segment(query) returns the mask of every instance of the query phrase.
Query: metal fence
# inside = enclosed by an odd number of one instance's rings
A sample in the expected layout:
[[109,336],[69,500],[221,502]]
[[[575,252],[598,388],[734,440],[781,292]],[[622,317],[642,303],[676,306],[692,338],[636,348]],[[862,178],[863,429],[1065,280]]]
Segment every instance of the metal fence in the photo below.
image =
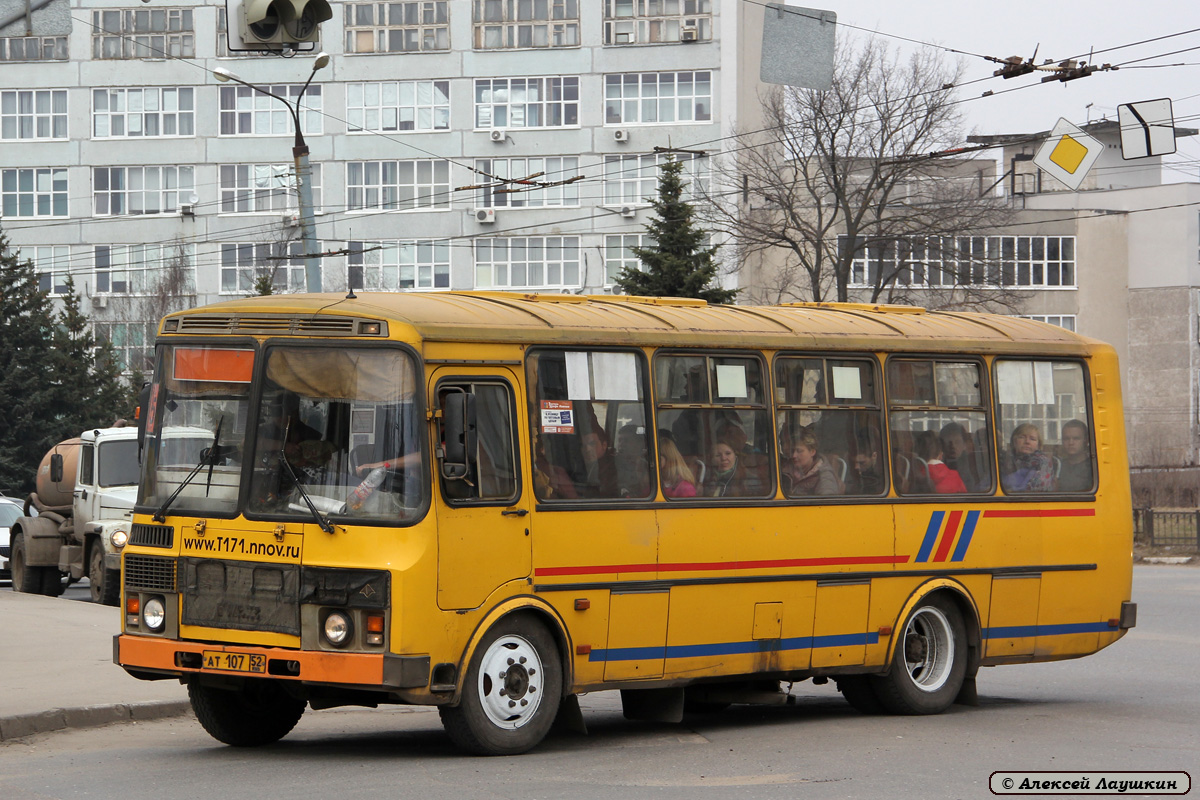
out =
[[1141,541],[1152,546],[1186,546],[1200,550],[1200,510],[1175,510],[1167,511],[1148,508],[1134,509],[1134,521],[1135,537]]

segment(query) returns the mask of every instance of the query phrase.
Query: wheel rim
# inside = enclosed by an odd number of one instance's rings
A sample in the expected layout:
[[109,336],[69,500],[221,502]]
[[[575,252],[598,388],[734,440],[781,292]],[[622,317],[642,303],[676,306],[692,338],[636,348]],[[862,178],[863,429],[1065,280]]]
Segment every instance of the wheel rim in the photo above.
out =
[[901,645],[905,669],[914,686],[924,692],[935,692],[942,688],[950,677],[954,661],[954,638],[951,624],[943,612],[931,605],[917,610],[907,623]]
[[513,730],[521,727],[533,719],[541,702],[544,671],[542,661],[535,647],[527,639],[508,633],[489,645],[481,661],[477,688],[482,708],[490,722],[502,729]]

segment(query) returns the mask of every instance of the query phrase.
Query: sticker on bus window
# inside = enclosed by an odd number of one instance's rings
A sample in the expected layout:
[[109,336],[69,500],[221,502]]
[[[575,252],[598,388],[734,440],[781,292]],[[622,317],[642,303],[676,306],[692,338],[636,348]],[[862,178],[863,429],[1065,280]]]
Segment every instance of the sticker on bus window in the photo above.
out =
[[570,400],[591,400],[591,377],[588,356],[588,352],[565,352],[565,361],[568,395]]
[[831,370],[833,379],[834,397],[841,399],[862,399],[860,372],[859,367],[832,366]]
[[178,381],[250,383],[252,375],[255,354],[253,350],[206,348],[202,347],[192,348],[175,348],[174,354],[173,377]]
[[997,380],[999,401],[1003,404],[1024,404],[1053,405],[1055,401],[1053,382],[1053,365],[1049,362],[1034,362],[1002,361],[997,364]]
[[540,407],[541,415],[541,432],[548,434],[562,433],[567,434],[573,434],[575,430],[573,419],[573,404],[568,401],[543,400]]
[[635,401],[639,400],[638,387],[638,372],[636,356],[632,353],[610,352],[597,352],[592,354],[593,375],[595,388],[595,399],[602,401]]
[[747,398],[748,394],[745,365],[716,365],[717,396],[724,398]]

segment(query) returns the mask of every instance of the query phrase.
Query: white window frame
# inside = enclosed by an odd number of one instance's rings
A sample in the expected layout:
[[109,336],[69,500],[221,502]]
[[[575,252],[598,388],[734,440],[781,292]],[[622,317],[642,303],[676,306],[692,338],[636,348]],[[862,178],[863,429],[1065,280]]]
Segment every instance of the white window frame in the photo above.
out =
[[[219,87],[220,137],[260,136],[294,135],[294,124],[291,114],[279,100],[240,84]],[[310,85],[302,98],[299,115],[304,135],[321,135],[323,131],[323,94],[320,85]],[[266,85],[262,88],[295,104],[303,88],[303,84]]]
[[475,50],[493,50],[567,48],[580,47],[580,0],[473,0],[473,41]]
[[[547,236],[539,237],[477,238],[474,249],[476,289],[574,289],[582,286],[583,262],[579,236]],[[532,272],[538,272],[542,280],[530,280]]]
[[[579,127],[579,78],[575,76],[555,77],[516,77],[475,79],[475,130],[483,130],[498,128],[543,129]],[[558,124],[547,124],[548,118],[557,111]],[[537,116],[539,124],[529,125],[530,116]]]
[[[299,206],[294,163],[279,164],[221,164],[218,169],[218,178],[220,198],[219,214],[243,214],[298,213]],[[322,206],[322,164],[310,164],[311,176],[310,180],[314,213],[320,213]]]
[[1076,331],[1076,315],[1020,315],[1020,317],[1053,325],[1073,332]]
[[[379,241],[347,241],[347,285],[365,291],[413,291],[449,289],[450,283],[451,239],[411,239]],[[359,273],[358,280],[351,282],[353,272]]]
[[[909,237],[862,249],[851,264],[850,288],[868,288],[874,285],[873,276],[878,269],[894,270],[908,265],[896,281],[896,285],[923,288],[948,288],[966,285],[983,288],[1007,288],[1021,290],[1075,290],[1077,286],[1076,236],[1041,235],[1027,236]],[[839,247],[848,247],[848,237],[839,235]]]
[[[142,87],[132,88],[116,87],[92,89],[92,139],[146,138],[195,138],[195,92],[194,87]],[[157,133],[145,133],[151,127],[157,128]],[[119,127],[122,133],[113,133],[114,127]],[[174,132],[163,132],[168,128],[173,128]]]
[[[604,155],[604,205],[612,207],[635,206],[646,206],[657,197],[657,191],[660,165],[668,161],[673,155],[666,153],[625,154]],[[675,158],[684,161],[683,175],[687,176],[682,199],[692,201],[706,191],[711,179],[711,169],[707,157],[688,154],[675,154]]]
[[69,216],[69,189],[68,170],[64,166],[43,168],[10,168],[0,169],[0,218],[22,219],[37,218],[65,218]]
[[[450,28],[449,23],[450,3],[445,0],[419,0],[414,2],[402,1],[395,2],[344,3],[345,55],[388,54],[447,51],[450,47]],[[393,13],[399,13],[403,19],[393,21]]]
[[173,261],[181,258],[187,265],[187,274],[185,280],[185,290],[190,290],[194,283],[195,245],[178,243],[153,244],[112,244],[94,245],[92,251],[95,294],[133,296],[146,296],[155,292],[155,278]]
[[[157,215],[178,213],[181,202],[186,200],[195,190],[195,168],[191,166],[152,165],[146,166],[93,167],[93,216]],[[113,188],[114,178],[120,174],[120,188]],[[116,205],[120,205],[120,210],[113,210]]]
[[[578,185],[571,184],[542,187],[535,187],[514,185],[496,186],[497,182],[477,173],[477,179],[485,183],[477,192],[476,207],[505,209],[522,208],[578,207],[580,203]],[[577,156],[554,156],[546,157],[475,159],[475,170],[503,179],[519,179],[542,172],[536,181],[554,183],[579,175],[579,160]],[[520,189],[520,191],[497,193],[500,188]]]
[[642,233],[605,234],[604,256],[605,270],[605,286],[616,286],[616,279],[625,267],[640,271],[642,262],[632,252],[633,247],[644,247],[650,242],[648,234]]
[[[97,343],[109,343],[123,374],[136,369],[146,372],[153,370],[154,341],[157,330],[157,321],[147,322],[121,322],[97,321],[92,323],[94,335]],[[136,359],[137,365],[132,364]]]
[[[679,43],[683,41],[707,41],[712,39],[712,0],[604,0],[604,45],[609,46],[618,45]],[[687,38],[682,34],[686,31],[694,31],[693,37]]]
[[349,133],[392,132],[430,132],[450,130],[450,80],[421,80],[416,81],[366,82],[346,84],[347,128]]
[[[712,72],[707,70],[651,72],[605,74],[605,125],[667,125],[711,123],[713,116],[712,91],[713,87]],[[706,84],[708,93],[698,93],[698,88]],[[689,93],[681,93],[687,86],[691,87]]]
[[44,141],[69,139],[67,89],[31,89],[7,90],[0,91],[0,141]]
[[392,161],[350,161],[346,165],[347,212],[436,210],[450,208],[451,182],[450,161],[441,159],[412,159]]
[[255,282],[259,275],[272,274],[272,288],[277,293],[300,292],[306,291],[304,242],[294,240],[281,242],[244,242],[222,243],[220,247],[220,294],[243,296],[253,291]]
[[195,33],[192,8],[141,8],[96,10],[92,12],[92,59],[97,60],[111,60],[132,59],[161,60],[169,58],[195,58]]
[[47,245],[43,246],[24,246],[20,248],[19,258],[30,260],[38,277],[39,289],[53,296],[63,296],[66,292],[66,280],[71,272],[71,248],[67,245]]

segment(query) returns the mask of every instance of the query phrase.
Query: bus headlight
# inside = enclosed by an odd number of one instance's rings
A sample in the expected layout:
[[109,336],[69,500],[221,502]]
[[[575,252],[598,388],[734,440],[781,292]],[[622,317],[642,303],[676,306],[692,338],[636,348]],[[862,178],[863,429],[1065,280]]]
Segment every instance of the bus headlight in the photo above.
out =
[[118,529],[113,532],[110,537],[110,543],[112,544],[113,548],[118,550],[124,547],[128,541],[128,533],[124,530]]
[[162,598],[156,596],[147,600],[142,610],[142,620],[145,622],[147,629],[153,632],[161,632],[164,627],[166,618],[165,611],[165,606]]
[[326,617],[323,628],[325,637],[330,644],[336,647],[341,647],[347,644],[352,637],[353,627],[350,617],[345,613],[338,611],[332,611]]

